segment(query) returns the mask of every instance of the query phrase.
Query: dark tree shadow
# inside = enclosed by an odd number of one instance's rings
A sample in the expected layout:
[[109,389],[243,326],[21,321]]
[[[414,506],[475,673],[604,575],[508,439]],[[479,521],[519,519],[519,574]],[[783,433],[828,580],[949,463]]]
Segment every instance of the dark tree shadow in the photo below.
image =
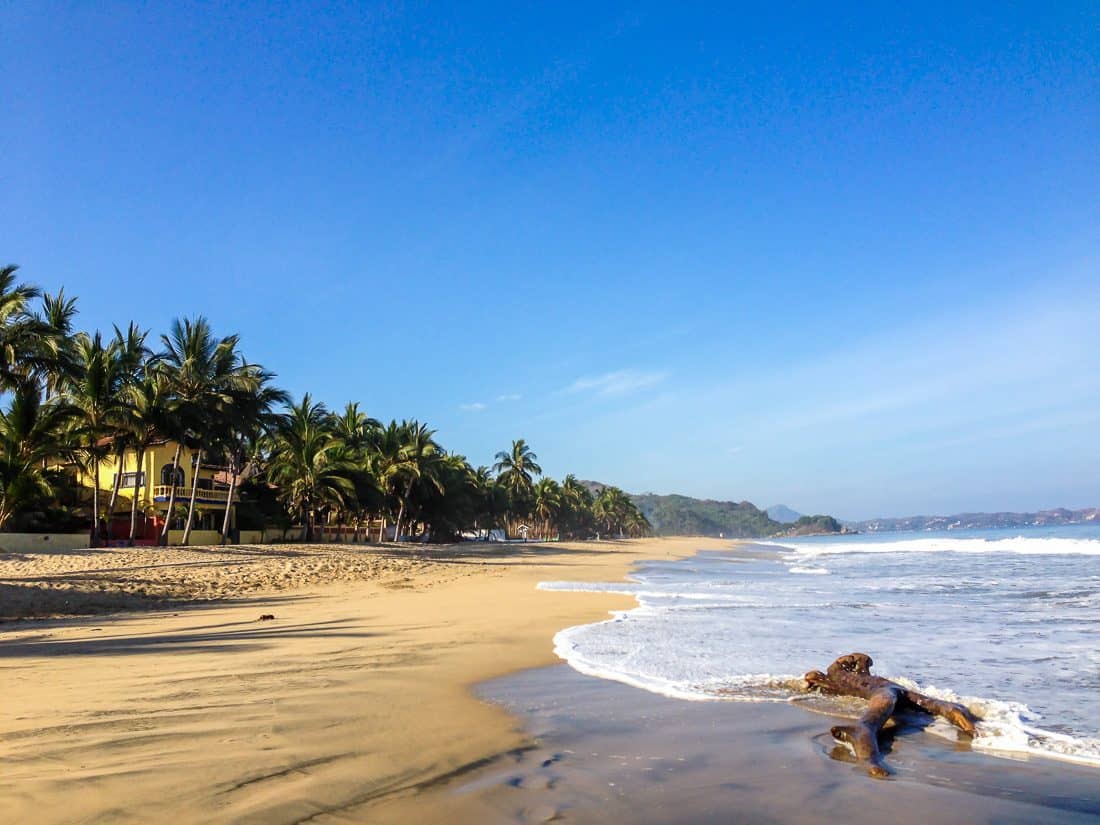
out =
[[67,639],[51,638],[45,634],[10,641],[0,648],[0,661],[29,657],[80,655],[129,655],[153,652],[219,652],[230,653],[261,649],[284,639],[301,638],[327,638],[362,639],[380,637],[381,633],[359,630],[357,624],[349,620],[332,620],[299,624],[270,621],[239,621],[185,627],[170,633],[129,633],[122,626],[117,631],[111,626],[120,622],[118,617],[112,617],[105,621],[97,621],[91,631],[103,631],[102,636]]

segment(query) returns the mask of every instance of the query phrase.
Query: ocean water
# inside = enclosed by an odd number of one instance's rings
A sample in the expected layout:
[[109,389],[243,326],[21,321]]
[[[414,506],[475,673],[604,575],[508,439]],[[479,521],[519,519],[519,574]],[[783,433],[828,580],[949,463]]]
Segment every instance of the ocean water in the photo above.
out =
[[[1041,755],[1100,766],[1100,524],[1028,530],[874,534],[762,542],[724,552],[701,552],[691,559],[646,563],[625,583],[543,582],[540,589],[632,593],[639,605],[602,622],[565,629],[555,637],[556,653],[581,672],[623,682],[667,695],[692,700],[805,701],[800,676],[810,669],[823,669],[839,655],[859,651],[874,658],[873,673],[913,684],[924,692],[965,703],[983,719],[972,747],[1005,756]],[[946,723],[938,722],[929,730],[952,738],[956,734]]]

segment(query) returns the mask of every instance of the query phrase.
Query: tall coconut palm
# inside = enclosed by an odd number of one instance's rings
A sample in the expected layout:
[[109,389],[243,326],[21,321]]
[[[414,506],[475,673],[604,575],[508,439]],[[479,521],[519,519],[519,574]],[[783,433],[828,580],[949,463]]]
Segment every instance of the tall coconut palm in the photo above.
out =
[[75,337],[74,348],[78,370],[72,380],[68,382],[64,396],[65,403],[76,411],[76,428],[80,435],[85,463],[92,468],[93,483],[90,546],[97,547],[99,543],[100,499],[100,463],[107,449],[106,437],[110,435],[119,417],[122,374],[116,348],[103,342],[101,334],[97,332],[92,335],[82,333]]
[[478,502],[473,526],[477,529],[479,535],[484,527],[486,540],[490,537],[492,529],[499,526],[507,508],[507,494],[503,487],[499,484],[488,467],[478,466],[472,473],[472,479]]
[[354,491],[350,476],[354,466],[340,455],[341,445],[331,430],[329,416],[324,404],[314,402],[307,393],[300,403],[291,407],[283,425],[273,439],[273,448],[268,463],[268,478],[278,487],[280,496],[287,508],[299,514],[304,523],[306,541],[313,541],[315,517],[321,508],[341,505]]
[[63,287],[56,295],[44,294],[42,298],[42,310],[36,316],[37,321],[47,330],[47,336],[54,342],[46,349],[50,359],[44,370],[46,399],[50,400],[60,395],[66,382],[76,374],[77,365],[73,340],[73,322],[77,312],[76,299],[66,296]]
[[385,496],[376,473],[379,459],[377,447],[381,433],[381,424],[361,410],[358,402],[348,402],[342,413],[331,415],[331,427],[336,438],[340,441],[342,456],[355,467],[351,477],[355,491],[336,512],[338,525],[342,526],[350,520],[354,527],[353,541],[358,541],[360,527],[365,520],[369,522],[369,515],[382,509]]
[[257,449],[261,439],[274,433],[283,422],[283,417],[275,409],[290,403],[290,398],[286,392],[271,385],[274,375],[257,365],[250,365],[251,380],[244,389],[233,394],[233,401],[226,411],[223,443],[226,463],[229,473],[229,484],[221,532],[222,545],[228,542],[230,517],[234,494],[241,476],[256,459]]
[[524,439],[519,439],[512,442],[511,450],[498,452],[493,469],[498,475],[499,480],[512,492],[528,493],[532,490],[533,478],[542,474],[542,467],[537,463],[538,457],[531,449]]
[[[376,434],[371,453],[371,469],[385,497],[395,503],[397,499],[396,487],[400,482],[403,440],[402,426],[392,419],[389,424],[379,430]],[[378,543],[383,541],[386,527],[387,517],[396,511],[396,506],[389,510],[390,501],[387,501],[380,520],[378,536]]]
[[380,422],[361,411],[359,402],[349,402],[341,414],[332,414],[331,423],[334,435],[338,438],[354,459],[361,459],[376,442],[381,426]]
[[607,534],[621,533],[624,521],[632,506],[631,502],[619,488],[609,486],[601,490],[594,502],[594,514]]
[[533,491],[533,512],[535,517],[540,523],[540,531],[543,538],[550,538],[551,529],[561,513],[563,505],[562,489],[556,481],[550,478],[542,478],[535,485]]
[[[201,316],[194,319],[175,320],[168,334],[161,337],[163,349],[157,359],[159,366],[170,379],[179,405],[179,431],[176,435],[180,444],[188,443],[195,449],[189,505],[182,540],[184,546],[189,542],[193,524],[199,477],[205,449],[214,437],[223,420],[221,416],[232,403],[234,394],[245,392],[255,383],[256,377],[239,356],[237,334],[216,339],[208,322]],[[162,531],[162,542],[166,542],[177,489],[173,483],[169,496],[164,527]],[[173,464],[173,477],[178,471],[180,450],[176,451]]]
[[575,475],[569,474],[562,483],[562,505],[563,515],[562,519],[567,534],[572,537],[585,536],[590,534],[593,518],[592,512],[594,500],[591,490],[577,479]]
[[624,523],[624,527],[629,535],[636,538],[644,537],[652,534],[652,527],[647,517],[639,510],[634,506],[627,514]]
[[12,391],[8,408],[0,412],[0,529],[4,529],[14,514],[23,506],[37,499],[51,496],[54,492],[44,468],[46,460],[54,459],[65,452],[68,446],[64,439],[65,426],[73,411],[58,403],[43,403],[41,388],[32,381],[18,382]]
[[434,472],[442,456],[442,450],[433,438],[435,432],[426,425],[414,420],[401,422],[401,443],[398,462],[391,467],[391,477],[404,479],[404,490],[399,499],[399,507],[395,525],[395,541],[400,539],[402,525],[414,484],[421,481],[440,487],[440,483]]
[[483,504],[478,473],[461,454],[454,453],[442,454],[433,471],[431,480],[414,485],[409,507],[409,519],[424,523],[432,540],[452,540],[477,523]]
[[147,450],[166,432],[172,428],[177,405],[170,379],[150,365],[139,379],[123,389],[124,409],[121,418],[121,428],[127,436],[126,441],[135,452],[135,479],[132,494],[128,545],[133,546],[136,536],[138,502],[141,497],[143,484],[150,484],[142,469]]
[[0,391],[13,388],[30,379],[36,372],[44,372],[55,362],[54,355],[57,343],[49,326],[31,311],[30,302],[41,294],[38,288],[25,283],[16,283],[15,276],[18,267],[14,265],[0,266]]
[[[120,374],[119,394],[124,400],[131,387],[145,379],[150,353],[146,345],[147,331],[143,331],[136,323],[131,322],[125,332],[116,325],[112,344],[116,352]],[[132,446],[132,433],[126,422],[120,421],[113,434],[113,452],[117,470],[110,500],[106,511],[108,520],[113,519],[122,481],[124,460],[126,453]]]
[[493,470],[498,474],[498,481],[507,491],[511,499],[510,512],[511,517],[528,515],[530,510],[534,477],[541,475],[542,469],[538,462],[538,457],[531,449],[524,439],[513,440],[510,451],[501,451],[496,454]]

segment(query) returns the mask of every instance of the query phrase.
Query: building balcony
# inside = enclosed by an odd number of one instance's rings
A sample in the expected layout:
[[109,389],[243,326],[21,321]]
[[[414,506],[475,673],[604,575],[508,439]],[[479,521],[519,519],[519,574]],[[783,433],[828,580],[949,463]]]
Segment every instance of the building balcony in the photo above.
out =
[[[228,502],[229,489],[204,489],[200,487],[196,492],[196,504],[218,504],[223,506]],[[160,503],[166,503],[169,499],[173,489],[171,485],[155,485],[153,489],[153,501]],[[191,491],[190,487],[175,487],[175,502],[185,503],[190,500]],[[234,490],[233,503],[239,502],[239,497]]]

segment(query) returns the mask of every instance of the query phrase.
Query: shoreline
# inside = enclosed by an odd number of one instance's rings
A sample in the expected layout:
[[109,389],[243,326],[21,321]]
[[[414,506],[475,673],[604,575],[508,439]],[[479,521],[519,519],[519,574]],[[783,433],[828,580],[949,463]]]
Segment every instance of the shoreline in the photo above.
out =
[[[320,584],[298,583],[279,592],[249,592],[255,571],[324,563],[300,546],[263,547],[262,559],[207,568],[189,557],[174,568],[171,555],[157,555],[158,565],[117,565],[111,553],[98,550],[91,566],[108,576],[143,579],[146,590],[166,576],[214,587],[225,599],[162,610],[0,624],[0,664],[14,685],[7,698],[20,712],[3,720],[5,770],[0,781],[0,807],[11,821],[147,821],[153,816],[170,816],[179,822],[295,822],[326,816],[361,817],[375,802],[413,796],[419,788],[469,769],[494,755],[531,744],[510,714],[475,697],[474,687],[492,678],[556,662],[551,639],[557,631],[633,605],[632,596],[536,592],[535,585],[543,579],[619,580],[641,560],[684,557],[700,550],[729,548],[731,540],[653,539],[606,542],[454,547],[427,550],[371,547],[321,548],[352,563],[385,555],[394,558],[364,578]],[[33,574],[26,557],[0,560],[0,580],[10,587],[10,561],[20,563],[20,583]],[[274,614],[275,622],[257,622],[260,614]],[[54,571],[55,581],[74,574]],[[227,548],[210,548],[211,559]]]
[[828,732],[837,717],[792,703],[690,702],[583,675],[563,664],[509,675],[483,684],[478,694],[515,712],[536,741],[534,749],[508,754],[426,798],[428,817],[474,822],[609,821],[655,825],[722,822],[806,824],[833,821],[864,825],[940,822],[961,825],[1031,825],[1036,822],[1100,823],[1100,787],[1093,769],[1047,760],[1005,760],[945,740],[924,730],[919,719],[903,720],[882,739],[893,774],[889,781],[874,780]]

